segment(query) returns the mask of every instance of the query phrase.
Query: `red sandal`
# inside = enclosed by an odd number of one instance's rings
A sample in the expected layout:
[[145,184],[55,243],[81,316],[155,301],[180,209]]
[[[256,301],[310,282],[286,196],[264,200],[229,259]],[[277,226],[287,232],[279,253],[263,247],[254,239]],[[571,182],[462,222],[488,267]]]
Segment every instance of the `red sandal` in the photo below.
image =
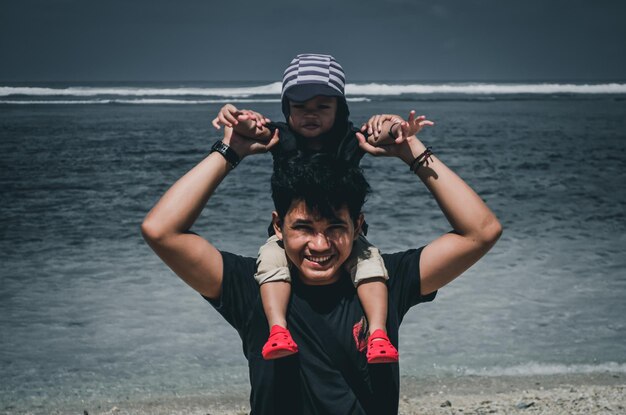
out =
[[377,329],[369,336],[366,356],[369,364],[388,363],[397,363],[399,360],[399,355],[397,350],[390,341],[386,333],[382,329]]
[[291,337],[289,330],[277,325],[275,325],[271,328],[269,337],[262,350],[262,355],[265,360],[270,360],[285,357],[294,354],[298,352],[298,347]]

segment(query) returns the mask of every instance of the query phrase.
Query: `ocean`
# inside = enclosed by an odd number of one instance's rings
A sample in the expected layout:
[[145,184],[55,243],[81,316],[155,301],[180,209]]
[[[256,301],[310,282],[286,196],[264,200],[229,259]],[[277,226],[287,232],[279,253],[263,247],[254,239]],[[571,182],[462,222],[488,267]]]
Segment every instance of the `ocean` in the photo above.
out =
[[[41,413],[75,404],[201,394],[217,397],[248,393],[247,368],[237,333],[198,295],[175,276],[145,245],[138,230],[144,216],[171,184],[204,157],[219,134],[209,123],[224,102],[255,110],[280,121],[280,83],[245,82],[235,83],[130,83],[0,84],[0,405],[0,411]],[[626,374],[626,209],[626,83],[456,83],[440,84],[373,82],[346,86],[352,121],[358,125],[377,112],[405,115],[412,109],[436,122],[419,137],[485,199],[504,225],[504,234],[492,251],[478,264],[441,291],[434,302],[417,306],[406,316],[400,333],[401,374],[414,378],[611,372]],[[370,240],[385,253],[424,245],[451,228],[427,191],[399,160],[365,157],[361,164],[374,191],[365,206]],[[193,229],[225,250],[253,257],[264,241],[272,207],[269,191],[270,155],[247,158],[224,181]]]

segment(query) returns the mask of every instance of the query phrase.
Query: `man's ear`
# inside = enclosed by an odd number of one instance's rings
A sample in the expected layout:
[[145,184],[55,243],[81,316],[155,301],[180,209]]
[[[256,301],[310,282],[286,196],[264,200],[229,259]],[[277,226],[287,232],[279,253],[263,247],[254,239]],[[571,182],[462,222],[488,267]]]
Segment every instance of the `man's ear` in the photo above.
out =
[[282,228],[282,222],[277,212],[273,210],[272,215],[272,225],[275,233],[279,240],[283,241]]
[[364,224],[364,215],[362,212],[357,218],[355,222],[355,229],[354,240],[356,240],[361,233],[363,222]]

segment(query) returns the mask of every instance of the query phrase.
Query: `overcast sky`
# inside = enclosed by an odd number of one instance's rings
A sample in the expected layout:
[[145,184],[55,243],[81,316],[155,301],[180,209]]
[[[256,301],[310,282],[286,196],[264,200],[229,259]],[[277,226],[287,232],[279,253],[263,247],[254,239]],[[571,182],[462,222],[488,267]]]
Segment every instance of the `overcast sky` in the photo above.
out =
[[390,0],[271,0],[254,2],[246,0],[0,0],[0,81],[36,81],[279,80],[285,67],[294,54],[312,52],[333,54],[344,67],[350,81],[379,80],[415,80],[430,81],[463,80],[483,81],[594,80],[626,80],[626,0],[580,0],[452,0],[430,1]]

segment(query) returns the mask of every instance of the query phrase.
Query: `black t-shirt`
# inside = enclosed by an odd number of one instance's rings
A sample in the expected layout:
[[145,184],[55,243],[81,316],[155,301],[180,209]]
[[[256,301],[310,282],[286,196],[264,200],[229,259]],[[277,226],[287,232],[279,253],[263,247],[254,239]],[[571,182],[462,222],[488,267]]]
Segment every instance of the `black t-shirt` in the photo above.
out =
[[[244,354],[248,360],[251,389],[250,403],[253,415],[302,414],[318,415],[325,414],[345,415],[366,413],[331,356],[322,347],[327,336],[334,335],[361,375],[377,408],[371,412],[379,414],[396,414],[398,410],[399,392],[399,364],[384,364],[368,365],[365,353],[367,327],[363,310],[348,275],[331,285],[309,286],[302,284],[296,276],[292,279],[292,294],[287,319],[290,331],[299,348],[299,353],[289,357],[268,361],[262,359],[261,350],[269,335],[269,330],[259,294],[259,287],[253,276],[256,270],[256,259],[222,252],[224,267],[221,299],[209,302],[238,332],[242,340]],[[398,346],[398,327],[409,308],[421,302],[432,301],[436,294],[420,295],[419,261],[421,248],[398,253],[382,255],[388,272],[389,307],[387,323],[388,336],[394,345]],[[306,316],[297,316],[300,302],[304,302],[328,324],[330,332],[320,333],[308,324]]]

